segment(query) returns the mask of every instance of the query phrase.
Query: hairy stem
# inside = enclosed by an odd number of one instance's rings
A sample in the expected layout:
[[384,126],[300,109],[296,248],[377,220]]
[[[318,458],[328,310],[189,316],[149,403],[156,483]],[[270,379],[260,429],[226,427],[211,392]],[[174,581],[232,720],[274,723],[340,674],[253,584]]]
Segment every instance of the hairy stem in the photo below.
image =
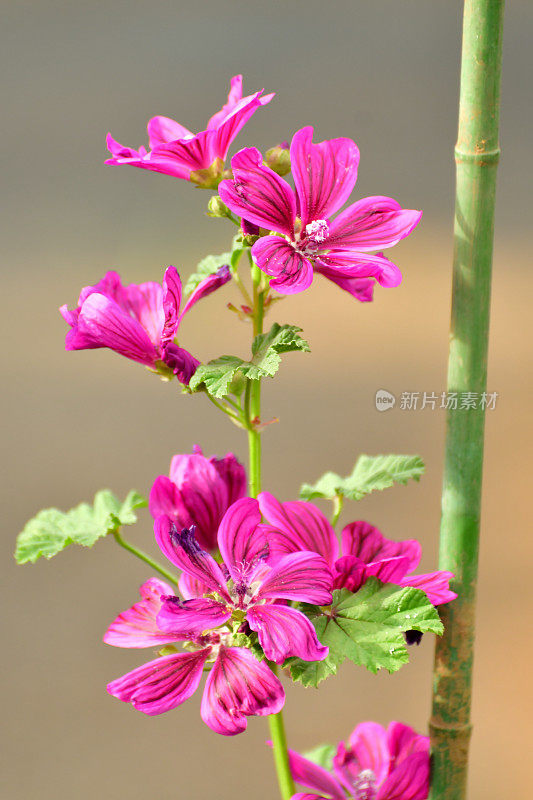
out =
[[[498,134],[503,10],[504,0],[465,0],[464,14],[458,141],[456,147],[456,192],[451,330],[448,371],[448,390],[455,392],[474,392],[479,396],[486,391],[487,361],[496,174],[499,151]],[[436,643],[432,718],[430,724],[433,758],[431,800],[464,800],[466,794],[475,620],[475,605],[478,556],[484,433],[484,409],[481,403],[476,409],[457,409],[448,411],[442,502],[439,567],[455,574],[450,586],[459,594],[456,600],[441,609],[446,633]]]
[[149,565],[150,567],[172,583],[177,585],[177,580],[176,576],[167,571],[164,566],[163,566],[153,559],[145,552],[137,548],[121,536],[119,529],[112,532],[115,540],[119,545]]
[[[249,380],[246,387],[245,402],[245,411],[248,424],[249,466],[249,486],[250,496],[257,497],[261,489],[261,433],[257,426],[260,420],[261,406],[261,380]],[[268,716],[273,746],[274,761],[282,800],[289,800],[296,791],[290,770],[287,746],[282,712]],[[264,294],[259,289],[261,274],[256,265],[252,264],[253,298],[253,327],[254,337],[263,332],[263,312]],[[276,665],[272,665],[274,672]]]

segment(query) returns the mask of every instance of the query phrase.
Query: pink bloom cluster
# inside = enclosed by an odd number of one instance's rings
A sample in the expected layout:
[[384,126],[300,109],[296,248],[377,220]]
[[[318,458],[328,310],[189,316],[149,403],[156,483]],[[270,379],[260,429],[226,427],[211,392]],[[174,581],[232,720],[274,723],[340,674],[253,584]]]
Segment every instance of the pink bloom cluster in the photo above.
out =
[[65,345],[67,350],[107,348],[155,370],[176,375],[183,384],[188,384],[200,362],[187,351],[177,345],[175,339],[178,329],[185,314],[201,299],[207,296],[230,280],[231,276],[228,266],[221,267],[215,274],[207,276],[195,289],[181,311],[182,287],[180,277],[175,268],[171,266],[166,269],[162,284],[151,282],[123,286],[119,274],[109,271],[97,285],[82,288],[77,307],[71,310],[64,304],[59,311],[70,326]]
[[290,766],[294,781],[312,791],[294,794],[291,800],[381,800],[424,800],[428,797],[430,768],[429,738],[418,734],[410,727],[398,722],[391,722],[386,730],[376,722],[366,722],[358,725],[351,734],[348,745],[341,742],[333,759],[333,768],[331,772],[321,767],[293,751],[289,751]]

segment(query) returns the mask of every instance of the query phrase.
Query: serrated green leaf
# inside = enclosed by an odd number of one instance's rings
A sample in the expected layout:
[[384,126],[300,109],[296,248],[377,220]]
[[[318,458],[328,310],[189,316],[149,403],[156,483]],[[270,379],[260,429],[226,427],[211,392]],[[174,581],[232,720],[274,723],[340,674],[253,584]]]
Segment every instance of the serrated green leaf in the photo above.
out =
[[422,591],[411,587],[401,587],[391,584],[384,584],[375,578],[370,578],[358,592],[352,593],[345,589],[334,591],[332,607],[325,613],[320,609],[303,609],[313,624],[320,642],[329,647],[329,656],[323,662],[305,662],[298,659],[288,659],[293,679],[301,682],[306,686],[317,686],[319,682],[335,672],[340,664],[347,659],[366,668],[374,673],[383,667],[390,672],[396,671],[409,660],[403,633],[408,630],[441,634],[443,627],[436,610]]
[[332,771],[333,765],[333,759],[337,751],[337,746],[330,744],[322,744],[302,754],[304,758],[328,771]]
[[358,460],[351,474],[344,478],[332,472],[325,473],[314,485],[308,484],[303,484],[300,490],[300,498],[304,500],[312,500],[316,498],[323,498],[332,499],[338,496],[358,501],[373,491],[391,487],[396,483],[404,485],[411,479],[419,481],[426,468],[420,456],[400,455],[382,455],[374,456],[362,455]]
[[232,253],[226,252],[218,255],[208,255],[197,264],[195,272],[189,276],[184,288],[184,295],[189,296],[205,278],[217,272],[222,266],[231,264]]
[[35,563],[40,557],[51,558],[70,544],[77,544],[88,547],[93,546],[98,539],[117,529],[121,526],[133,524],[137,519],[134,510],[147,505],[147,500],[135,491],[131,491],[123,502],[119,501],[113,493],[108,490],[102,490],[95,495],[93,506],[83,502],[66,513],[54,508],[44,509],[28,522],[17,538],[15,557],[18,564]]
[[190,390],[195,391],[203,386],[213,397],[222,398],[234,390],[232,385],[237,375],[253,380],[273,376],[277,371],[281,362],[281,354],[293,351],[309,351],[309,343],[298,335],[301,329],[296,326],[274,323],[269,332],[256,336],[252,345],[252,357],[250,361],[245,361],[239,357],[230,355],[222,356],[198,367],[189,384]]

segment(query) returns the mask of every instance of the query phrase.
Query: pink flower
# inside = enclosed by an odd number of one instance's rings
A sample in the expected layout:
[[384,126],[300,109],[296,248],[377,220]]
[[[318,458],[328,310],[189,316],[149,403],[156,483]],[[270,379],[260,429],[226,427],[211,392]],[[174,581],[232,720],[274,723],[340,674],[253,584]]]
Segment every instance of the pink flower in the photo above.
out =
[[197,301],[213,292],[229,280],[231,276],[228,267],[222,267],[216,274],[206,277],[196,288],[180,313],[182,293],[181,281],[175,267],[167,267],[162,285],[152,282],[123,286],[119,274],[109,271],[99,283],[82,289],[76,309],[68,309],[67,304],[60,307],[60,312],[71,328],[67,334],[65,346],[67,350],[93,349],[106,347],[163,374],[175,374],[182,383],[188,384],[200,361],[173,342],[183,317]]
[[358,725],[351,735],[348,746],[341,742],[333,759],[333,768],[331,772],[317,765],[293,751],[289,751],[290,768],[295,782],[311,789],[311,793],[304,792],[293,795],[292,800],[350,800],[424,800],[428,797],[430,767],[429,738],[418,734],[411,728],[399,722],[391,722],[386,730],[378,723],[366,722]]
[[386,287],[397,286],[401,281],[401,275],[397,267],[380,254],[372,255],[368,252],[393,246],[410,233],[420,220],[422,212],[402,209],[394,199],[380,196],[365,198],[354,203],[332,220],[330,216],[346,202],[356,183],[359,152],[354,142],[346,138],[327,140],[316,145],[312,143],[313,127],[305,127],[297,132],[292,139],[290,157],[296,191],[282,178],[264,164],[260,152],[255,148],[246,148],[238,152],[231,161],[234,179],[220,182],[219,191],[221,199],[231,210],[251,223],[276,233],[261,238],[252,246],[252,255],[255,262],[266,274],[274,277],[269,284],[283,294],[297,293],[309,287],[313,279],[313,270],[322,274],[359,299],[368,300],[374,280]]
[[269,103],[274,96],[273,94],[262,96],[262,91],[242,98],[242,74],[232,78],[227,103],[208,120],[206,129],[196,134],[171,119],[161,116],[154,117],[147,123],[150,151],[141,146],[138,151],[121,145],[108,134],[107,145],[113,157],[107,160],[107,164],[126,164],[192,181],[207,188],[217,185],[221,175],[229,147],[241,129],[258,108]]
[[213,550],[217,547],[217,532],[222,519],[229,506],[246,495],[246,473],[244,468],[232,453],[228,453],[223,459],[205,457],[200,447],[194,446],[193,454],[175,455],[171,462],[169,476],[158,476],[153,485],[150,495],[149,503],[150,511],[154,519],[162,515],[168,515],[179,528],[188,528],[195,524],[197,541],[204,549]]
[[324,559],[315,553],[290,554],[267,561],[270,527],[263,525],[257,501],[244,497],[232,505],[223,517],[218,533],[218,546],[224,562],[220,565],[195,541],[194,528],[179,530],[168,516],[160,516],[155,523],[156,539],[163,553],[183,571],[180,587],[185,600],[175,596],[173,590],[160,581],[150,581],[141,588],[142,600],[115,620],[104,637],[104,641],[119,646],[148,647],[161,643],[185,642],[190,652],[165,655],[140,667],[108,685],[109,693],[149,714],[158,714],[176,707],[195,692],[204,668],[210,668],[201,703],[201,718],[215,731],[224,735],[234,735],[246,729],[246,716],[277,713],[284,704],[284,691],[279,681],[264,661],[260,661],[234,637],[254,631],[267,658],[280,664],[292,654],[306,660],[323,660],[329,650],[318,642],[313,626],[303,614],[286,603],[292,600],[322,604],[331,602],[331,574]]
[[333,588],[346,588],[355,593],[370,577],[401,586],[412,586],[425,592],[433,605],[444,604],[458,596],[448,588],[453,574],[445,571],[416,575],[410,574],[418,566],[422,554],[420,544],[415,540],[406,540],[398,542],[385,538],[377,528],[364,521],[353,522],[343,529],[341,535],[341,553],[333,528],[322,512],[313,503],[300,501],[281,503],[270,494],[265,492],[258,497],[262,513],[275,530],[272,534],[271,547],[273,551],[284,554],[308,550],[323,555],[334,571]]

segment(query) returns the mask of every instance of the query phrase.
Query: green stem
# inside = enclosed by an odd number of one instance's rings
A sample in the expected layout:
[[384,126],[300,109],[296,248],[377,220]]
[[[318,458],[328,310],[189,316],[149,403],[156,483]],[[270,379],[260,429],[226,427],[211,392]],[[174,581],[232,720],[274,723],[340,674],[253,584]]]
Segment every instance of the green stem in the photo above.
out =
[[[464,8],[463,37],[458,139],[456,147],[456,176],[455,243],[452,294],[452,311],[447,390],[455,392],[475,392],[479,396],[486,391],[486,381],[496,174],[499,151],[498,136],[503,0],[466,0]],[[441,607],[445,633],[436,644],[432,717],[430,724],[433,758],[431,800],[464,800],[466,793],[475,618],[475,590],[477,577],[484,431],[484,407],[448,411],[442,503],[439,568],[455,574],[450,586],[459,594],[456,600]]]
[[332,527],[335,527],[338,521],[343,509],[344,501],[344,497],[341,495],[336,495],[333,499],[333,511],[331,519],[331,523]]
[[113,531],[113,535],[117,543],[126,550],[149,565],[153,569],[162,575],[166,579],[175,584],[177,584],[177,578],[169,572],[160,564],[143,551],[137,548],[123,538],[118,530]]
[[[217,401],[213,396],[206,392],[206,396],[214,406],[231,418],[235,423],[241,427],[245,426],[244,421],[242,417],[242,413],[238,415],[232,412],[229,408],[225,407],[222,403]],[[242,409],[237,409],[240,411]]]
[[[261,490],[261,432],[256,426],[260,419],[261,407],[261,380],[249,380],[246,387],[245,402],[246,417],[249,425],[248,430],[249,458],[249,486],[250,496],[257,497]],[[295,792],[295,787],[290,770],[287,745],[282,712],[268,716],[273,746],[274,761],[282,800],[289,800]],[[261,274],[258,268],[252,263],[253,299],[253,326],[254,336],[263,332],[263,312],[264,294],[259,289]],[[276,672],[275,665],[270,666]]]

